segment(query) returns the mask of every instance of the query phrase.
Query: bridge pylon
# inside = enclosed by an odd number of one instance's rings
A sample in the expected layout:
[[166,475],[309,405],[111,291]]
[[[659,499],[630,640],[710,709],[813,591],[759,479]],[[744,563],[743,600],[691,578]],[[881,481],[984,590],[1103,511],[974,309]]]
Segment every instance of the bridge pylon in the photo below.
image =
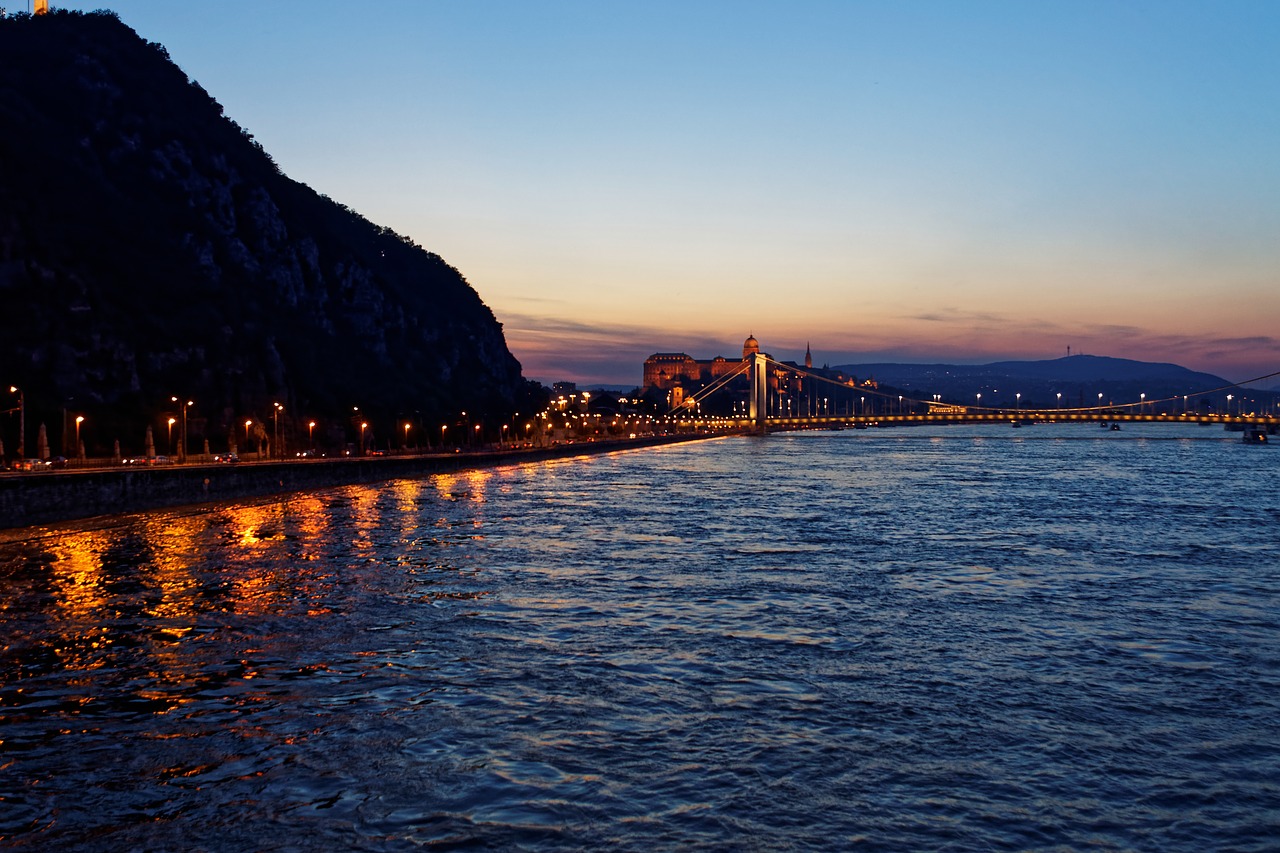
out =
[[749,415],[756,432],[763,435],[766,431],[767,401],[767,366],[765,357],[757,352],[752,354],[750,369]]

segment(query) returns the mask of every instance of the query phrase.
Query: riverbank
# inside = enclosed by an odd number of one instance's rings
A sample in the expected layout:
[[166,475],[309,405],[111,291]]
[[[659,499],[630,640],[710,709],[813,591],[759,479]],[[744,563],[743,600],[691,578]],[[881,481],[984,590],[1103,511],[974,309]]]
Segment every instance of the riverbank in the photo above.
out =
[[121,468],[51,472],[0,477],[0,530],[126,513],[405,478],[425,477],[436,474],[662,446],[714,437],[702,433],[582,442],[541,447],[463,453],[198,465],[146,468]]

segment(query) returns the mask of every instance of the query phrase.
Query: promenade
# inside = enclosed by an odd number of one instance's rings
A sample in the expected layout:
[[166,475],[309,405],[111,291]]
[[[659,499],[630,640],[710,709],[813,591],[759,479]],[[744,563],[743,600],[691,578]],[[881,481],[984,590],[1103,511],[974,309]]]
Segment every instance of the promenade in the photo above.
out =
[[707,433],[682,433],[559,443],[547,446],[513,447],[462,452],[256,461],[242,461],[232,464],[199,463],[83,468],[0,475],[0,530],[141,511],[280,494],[304,490],[415,477],[466,470],[655,447],[716,437]]

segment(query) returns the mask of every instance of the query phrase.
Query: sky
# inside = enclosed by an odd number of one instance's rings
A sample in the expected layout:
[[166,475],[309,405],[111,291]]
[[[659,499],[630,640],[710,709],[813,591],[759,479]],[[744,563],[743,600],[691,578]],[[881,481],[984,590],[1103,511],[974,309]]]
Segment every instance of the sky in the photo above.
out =
[[292,177],[423,245],[457,267],[495,313],[527,378],[638,385],[644,357],[659,350],[736,357],[749,333],[777,358],[799,360],[811,345],[816,364],[1051,359],[1073,352],[1175,363],[1239,381],[1280,371],[1280,2],[1162,0],[805,2],[590,2],[469,0],[255,0],[54,0],[55,9],[112,9],[146,40],[159,42]]

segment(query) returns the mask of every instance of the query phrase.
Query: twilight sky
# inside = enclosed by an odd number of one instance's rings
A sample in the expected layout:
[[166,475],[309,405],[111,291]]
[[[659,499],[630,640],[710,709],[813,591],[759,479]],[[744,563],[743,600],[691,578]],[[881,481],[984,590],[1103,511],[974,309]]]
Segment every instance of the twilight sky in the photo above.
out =
[[749,332],[776,356],[797,360],[811,342],[816,362],[1040,360],[1077,352],[1177,363],[1240,380],[1280,370],[1280,2],[1154,0],[837,2],[576,2],[512,0],[275,0],[54,0],[54,7],[85,10],[108,6],[145,39],[157,42],[261,143],[288,175],[419,242],[461,270],[504,325],[509,345],[531,379],[635,384],[652,351],[734,356]]

